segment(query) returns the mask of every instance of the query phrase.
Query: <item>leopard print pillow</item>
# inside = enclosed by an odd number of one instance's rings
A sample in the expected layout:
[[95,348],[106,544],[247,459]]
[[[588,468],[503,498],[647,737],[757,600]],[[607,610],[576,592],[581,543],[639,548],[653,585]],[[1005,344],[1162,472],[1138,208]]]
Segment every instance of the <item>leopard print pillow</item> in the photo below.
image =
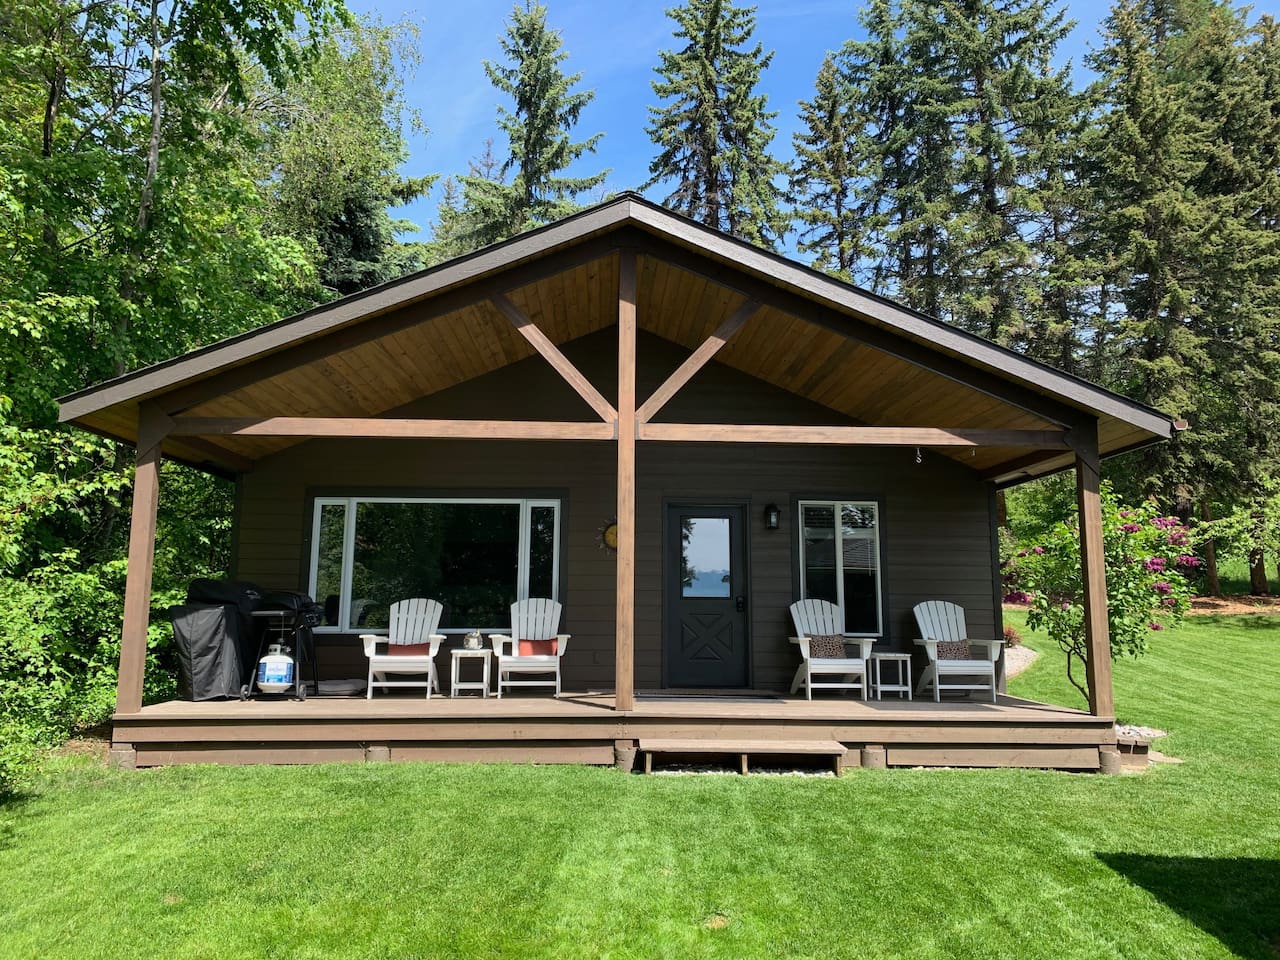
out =
[[809,642],[810,657],[820,659],[843,659],[847,657],[844,639],[841,635],[809,635]]
[[937,643],[937,659],[942,660],[967,660],[971,659],[969,644],[967,640],[951,641],[952,642],[941,641]]

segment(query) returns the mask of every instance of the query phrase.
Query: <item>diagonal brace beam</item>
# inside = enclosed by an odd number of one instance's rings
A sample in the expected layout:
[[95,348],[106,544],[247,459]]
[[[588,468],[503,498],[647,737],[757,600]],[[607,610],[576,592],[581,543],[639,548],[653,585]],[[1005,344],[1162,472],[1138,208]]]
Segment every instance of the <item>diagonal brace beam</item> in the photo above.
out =
[[761,309],[761,304],[752,300],[748,300],[729,315],[705,341],[687,358],[648,399],[637,412],[638,423],[646,424],[671,400],[714,355],[720,351],[745,323]]
[[494,294],[490,299],[493,304],[513,325],[516,329],[606,423],[617,421],[618,413],[582,373],[570,362],[549,338],[538,328],[534,322],[503,294]]

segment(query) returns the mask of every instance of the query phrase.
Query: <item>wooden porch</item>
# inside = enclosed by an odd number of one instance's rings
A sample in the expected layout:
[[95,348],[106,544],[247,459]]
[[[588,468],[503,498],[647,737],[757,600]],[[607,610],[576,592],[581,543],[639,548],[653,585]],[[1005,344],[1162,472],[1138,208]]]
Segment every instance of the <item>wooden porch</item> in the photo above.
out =
[[622,765],[630,768],[638,741],[645,739],[787,741],[837,741],[849,748],[843,764],[900,766],[1023,767],[1097,771],[1116,745],[1112,721],[1082,711],[1001,695],[997,702],[868,701],[842,696],[811,700],[781,696],[703,696],[640,691],[631,708],[618,710],[613,694],[591,692],[550,697],[467,698],[388,696],[373,700],[340,698],[236,702],[166,702],[115,715],[114,750],[133,753],[119,759],[145,766],[196,763],[303,763],[407,760]]

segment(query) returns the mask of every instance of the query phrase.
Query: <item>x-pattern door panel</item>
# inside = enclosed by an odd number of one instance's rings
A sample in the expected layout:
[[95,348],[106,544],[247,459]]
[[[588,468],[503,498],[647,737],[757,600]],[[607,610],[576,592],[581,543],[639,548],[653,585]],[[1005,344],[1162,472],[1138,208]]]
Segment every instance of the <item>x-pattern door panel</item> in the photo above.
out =
[[666,523],[666,547],[664,560],[665,634],[664,652],[665,684],[670,687],[746,687],[749,682],[749,658],[747,626],[744,509],[739,507],[668,505]]

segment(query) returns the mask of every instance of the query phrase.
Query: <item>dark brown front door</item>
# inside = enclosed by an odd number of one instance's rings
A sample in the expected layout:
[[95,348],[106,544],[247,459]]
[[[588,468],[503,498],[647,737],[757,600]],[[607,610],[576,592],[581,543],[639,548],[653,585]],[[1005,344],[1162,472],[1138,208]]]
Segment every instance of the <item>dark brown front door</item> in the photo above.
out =
[[747,596],[748,579],[745,558],[745,508],[738,506],[667,505],[664,568],[664,660],[665,686],[673,688],[746,687],[749,683]]

